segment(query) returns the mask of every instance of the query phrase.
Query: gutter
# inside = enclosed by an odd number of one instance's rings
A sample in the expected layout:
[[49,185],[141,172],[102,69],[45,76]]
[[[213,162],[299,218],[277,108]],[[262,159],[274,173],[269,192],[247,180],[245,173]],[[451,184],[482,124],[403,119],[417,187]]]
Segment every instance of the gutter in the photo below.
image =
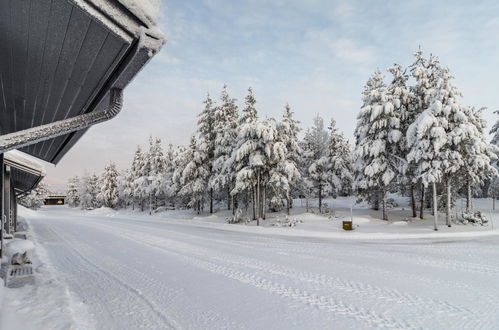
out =
[[13,149],[17,149],[31,145],[60,136],[85,129],[96,124],[104,122],[113,118],[121,111],[123,102],[122,98],[122,89],[116,88],[110,89],[110,99],[109,106],[102,110],[79,115],[74,117],[35,127],[0,136],[0,155]]

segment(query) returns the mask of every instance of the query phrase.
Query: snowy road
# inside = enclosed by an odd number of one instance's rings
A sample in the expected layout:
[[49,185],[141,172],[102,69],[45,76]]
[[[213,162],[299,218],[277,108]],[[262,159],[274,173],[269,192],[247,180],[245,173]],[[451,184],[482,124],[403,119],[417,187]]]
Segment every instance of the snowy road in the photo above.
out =
[[178,328],[203,329],[279,329],[372,328],[379,327],[413,329],[423,328],[442,329],[499,328],[499,243],[496,237],[460,241],[430,240],[370,242],[321,240],[289,237],[260,236],[201,226],[194,221],[152,219],[145,215],[143,219],[131,216],[110,217],[94,216],[65,208],[45,208],[29,219],[38,244],[46,251],[58,279],[65,283],[74,296],[86,303],[89,315],[99,329],[155,329]]

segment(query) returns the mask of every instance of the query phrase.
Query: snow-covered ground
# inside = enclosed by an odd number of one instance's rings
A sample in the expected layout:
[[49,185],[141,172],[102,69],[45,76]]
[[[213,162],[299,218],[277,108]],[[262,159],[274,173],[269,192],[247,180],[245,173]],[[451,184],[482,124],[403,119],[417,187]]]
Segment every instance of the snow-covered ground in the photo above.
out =
[[[408,211],[393,210],[394,223],[380,223],[368,209],[358,208],[354,211],[354,223],[359,225],[352,233],[340,230],[340,219],[348,216],[346,200],[334,210],[339,218],[333,220],[326,217],[300,214],[303,210],[295,208],[293,217],[305,221],[294,228],[276,228],[269,225],[277,220],[273,218],[266,220],[264,229],[242,224],[234,225],[223,224],[224,215],[194,217],[190,211],[167,212],[151,216],[139,213],[100,209],[88,212],[61,207],[46,207],[35,213],[26,214],[40,261],[37,285],[24,288],[17,304],[22,305],[24,299],[41,302],[51,300],[51,309],[59,308],[60,317],[37,314],[30,316],[35,328],[161,329],[170,328],[217,329],[221,328],[282,329],[404,328],[461,329],[477,328],[494,329],[499,323],[499,237],[491,227],[458,226],[435,233],[431,230],[431,220],[403,224],[399,223]],[[43,308],[35,304],[16,309],[18,315]],[[440,236],[445,231],[448,237]]]

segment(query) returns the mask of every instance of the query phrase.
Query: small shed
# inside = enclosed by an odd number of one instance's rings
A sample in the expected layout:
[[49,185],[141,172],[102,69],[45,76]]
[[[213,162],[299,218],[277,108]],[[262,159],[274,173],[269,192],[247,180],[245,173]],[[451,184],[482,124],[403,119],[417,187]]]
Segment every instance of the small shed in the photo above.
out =
[[66,196],[62,195],[50,195],[45,198],[44,205],[64,205],[65,203]]

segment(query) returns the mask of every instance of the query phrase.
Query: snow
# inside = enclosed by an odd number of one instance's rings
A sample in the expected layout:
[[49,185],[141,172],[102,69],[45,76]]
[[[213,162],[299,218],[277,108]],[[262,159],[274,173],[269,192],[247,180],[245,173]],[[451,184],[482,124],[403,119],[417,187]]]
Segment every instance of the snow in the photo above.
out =
[[120,0],[118,1],[128,9],[135,15],[145,23],[147,23],[150,25],[156,25],[159,17],[161,2],[160,0]]
[[24,153],[17,150],[13,150],[6,152],[4,155],[5,159],[19,164],[27,167],[36,171],[40,173],[41,177],[46,175],[46,171],[44,165],[40,162],[36,160],[36,158],[30,156]]
[[34,248],[33,242],[29,240],[19,239],[13,239],[6,242],[5,247],[5,256],[6,256],[10,259],[14,254],[19,253],[21,254],[28,251],[28,255],[31,256],[31,253]]
[[[37,284],[15,291],[6,289],[9,300],[7,310],[22,314],[35,311],[29,318],[35,328],[65,329],[216,328],[324,329],[329,328],[453,328],[494,328],[499,322],[499,288],[496,283],[499,272],[499,244],[497,236],[485,237],[486,233],[497,234],[497,230],[486,227],[457,226],[434,233],[426,222],[417,220],[402,225],[404,215],[408,213],[403,197],[398,199],[399,206],[389,211],[393,222],[377,220],[374,213],[362,204],[354,206],[354,231],[349,232],[339,229],[342,220],[349,217],[349,208],[355,202],[351,197],[326,201],[335,213],[329,216],[305,213],[299,201],[295,201],[295,213],[289,217],[303,220],[294,227],[271,227],[271,223],[285,216],[276,214],[263,222],[267,227],[239,224],[224,224],[225,211],[219,211],[215,215],[194,217],[193,211],[167,211],[150,216],[136,211],[117,211],[105,208],[91,211],[83,211],[60,206],[46,207],[35,213],[23,214],[30,223],[29,232],[35,243],[41,274],[37,273]],[[474,205],[484,208],[490,204],[490,200],[477,200]]]

